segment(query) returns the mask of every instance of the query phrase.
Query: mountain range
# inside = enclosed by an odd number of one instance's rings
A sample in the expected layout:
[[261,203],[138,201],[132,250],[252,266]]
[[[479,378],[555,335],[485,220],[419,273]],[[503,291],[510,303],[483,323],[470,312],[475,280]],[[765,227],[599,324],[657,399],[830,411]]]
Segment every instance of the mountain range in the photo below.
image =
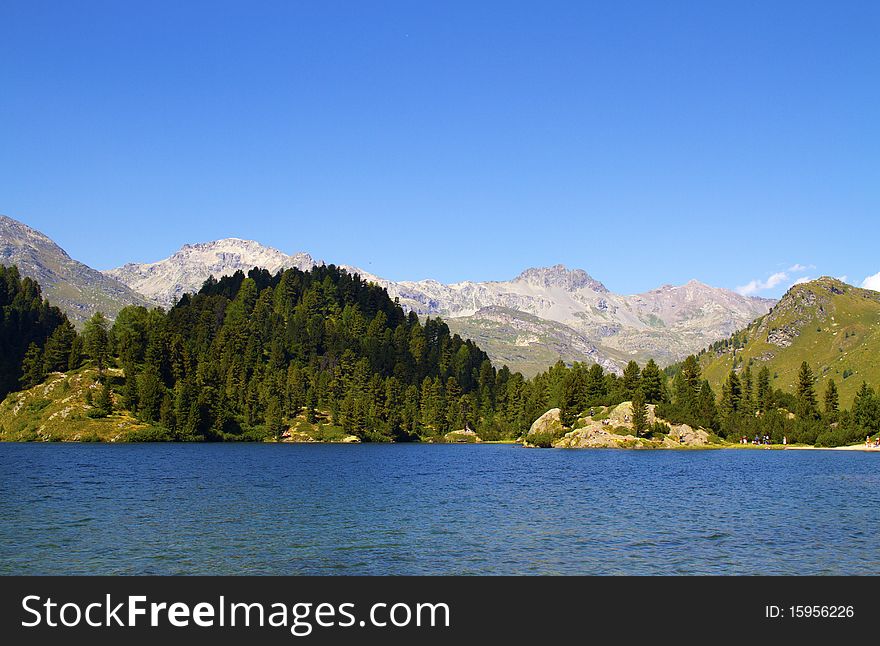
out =
[[[528,269],[509,281],[443,283],[434,280],[390,281],[349,265],[338,265],[382,286],[408,310],[423,316],[442,316],[453,332],[477,342],[499,366],[505,364],[530,376],[558,360],[596,362],[617,373],[630,358],[643,362],[650,358],[667,365],[739,330],[770,310],[774,300],[746,296],[695,281],[679,286],[666,285],[638,295],[616,295],[583,270],[557,266]],[[235,238],[185,245],[170,257],[151,263],[131,263],[101,273],[73,260],[48,237],[15,220],[0,216],[0,264],[18,264],[23,274],[40,281],[49,299],[67,311],[78,324],[100,308],[111,317],[126,304],[172,306],[183,293],[198,291],[205,279],[261,267],[273,273],[286,266],[304,269],[323,262],[303,252],[290,255],[257,242]]]

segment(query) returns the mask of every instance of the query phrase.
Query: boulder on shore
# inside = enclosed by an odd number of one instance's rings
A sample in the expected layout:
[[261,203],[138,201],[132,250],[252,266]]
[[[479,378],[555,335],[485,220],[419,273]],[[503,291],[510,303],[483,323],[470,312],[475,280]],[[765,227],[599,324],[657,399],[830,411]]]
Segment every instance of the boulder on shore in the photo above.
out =
[[526,436],[538,434],[551,433],[555,433],[562,434],[564,428],[561,421],[561,411],[558,407],[549,410],[538,418],[531,426]]
[[[621,426],[629,428],[633,428],[633,407],[631,401],[626,401],[618,405],[612,410],[608,416],[610,423],[615,426]],[[646,411],[647,409],[646,419],[649,426],[654,424],[656,420],[655,410],[656,406],[653,404],[646,404]]]
[[709,444],[709,433],[702,429],[695,429],[686,424],[681,424],[672,426],[665,443],[674,446],[704,446]]
[[641,444],[640,440],[632,435],[619,435],[610,431],[610,427],[599,422],[592,422],[587,426],[569,432],[552,444],[553,448],[630,448]]

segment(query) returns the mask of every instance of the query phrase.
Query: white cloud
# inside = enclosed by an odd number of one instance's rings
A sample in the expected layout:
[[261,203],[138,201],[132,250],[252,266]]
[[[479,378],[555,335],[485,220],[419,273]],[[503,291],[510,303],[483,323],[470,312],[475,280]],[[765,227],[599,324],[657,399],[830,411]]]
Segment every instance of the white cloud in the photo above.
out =
[[771,275],[765,280],[754,279],[745,285],[737,287],[735,291],[742,295],[751,295],[761,291],[772,289],[784,281],[788,279],[788,272],[778,272]]
[[838,280],[844,283],[848,283],[848,275],[844,275],[837,277]]
[[861,287],[877,291],[880,291],[880,272],[879,272],[871,276],[866,277],[862,283]]
[[804,276],[797,279],[793,282],[792,286],[806,283],[813,279],[808,276]]
[[[815,265],[806,265],[799,263],[795,263],[786,270],[777,272],[772,274],[765,280],[755,279],[744,285],[736,287],[735,291],[742,295],[753,295],[759,292],[770,290],[776,287],[789,279],[790,274],[798,274],[815,268]],[[805,277],[801,277],[792,284],[800,284],[806,282],[811,279]]]

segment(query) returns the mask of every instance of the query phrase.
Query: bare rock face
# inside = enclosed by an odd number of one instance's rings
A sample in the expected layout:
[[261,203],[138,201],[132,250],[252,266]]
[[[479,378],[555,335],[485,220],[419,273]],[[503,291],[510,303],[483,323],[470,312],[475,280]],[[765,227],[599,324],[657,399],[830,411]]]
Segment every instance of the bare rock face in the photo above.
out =
[[44,234],[14,219],[0,215],[0,264],[17,266],[22,276],[28,277],[38,282],[43,294],[50,302],[64,310],[71,321],[79,327],[96,312],[100,311],[112,320],[123,307],[130,305],[151,305],[150,301],[121,282],[73,259],[60,247]]
[[474,431],[470,429],[461,429],[459,430],[451,431],[444,436],[446,442],[453,443],[478,443],[482,441]]
[[220,278],[225,275],[231,275],[240,270],[246,273],[256,267],[275,273],[282,268],[295,268],[306,270],[319,263],[306,253],[300,253],[290,256],[278,250],[253,241],[234,238],[229,238],[205,243],[185,245],[170,257],[153,263],[130,263],[104,273],[115,278],[141,294],[165,306],[173,305],[184,293],[197,292],[208,277]]
[[799,334],[799,330],[797,326],[793,325],[785,325],[784,327],[771,329],[768,333],[767,340],[768,343],[784,348],[790,346]]
[[558,408],[553,408],[542,415],[532,424],[528,432],[527,436],[538,434],[551,433],[561,433],[564,428],[561,421],[561,410]]
[[[613,426],[621,426],[629,428],[633,428],[633,408],[631,400],[620,404],[613,409],[607,418]],[[657,419],[655,412],[656,405],[652,404],[646,404],[647,413],[646,418],[649,425],[654,424]]]
[[592,422],[588,426],[571,431],[552,444],[553,448],[631,448],[641,443],[634,435],[620,435],[610,432],[607,426],[597,422]]
[[672,426],[670,432],[667,437],[667,441],[674,446],[704,446],[709,444],[709,435],[704,429],[695,429],[686,424]]
[[371,276],[406,308],[419,314],[444,317],[448,322],[466,330],[478,329],[491,318],[490,312],[514,312],[518,325],[530,317],[551,324],[552,328],[531,333],[539,341],[518,346],[522,334],[505,323],[493,328],[494,348],[490,348],[489,357],[531,375],[549,345],[543,337],[552,337],[553,354],[567,362],[583,359],[583,348],[560,347],[555,330],[565,328],[568,337],[580,343],[584,340],[596,346],[588,359],[618,373],[621,366],[612,365],[611,355],[624,354],[644,360],[650,356],[664,363],[673,362],[741,329],[758,317],[767,313],[773,300],[743,296],[732,291],[709,286],[694,280],[679,286],[667,285],[645,293],[627,296],[613,293],[583,270],[557,266],[528,269],[512,280],[445,284],[432,280],[394,282]]

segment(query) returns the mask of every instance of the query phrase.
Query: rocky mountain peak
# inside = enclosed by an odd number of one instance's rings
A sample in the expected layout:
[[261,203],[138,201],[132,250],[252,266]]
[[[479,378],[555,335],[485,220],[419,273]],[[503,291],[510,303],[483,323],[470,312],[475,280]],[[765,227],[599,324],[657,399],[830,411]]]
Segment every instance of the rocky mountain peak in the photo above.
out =
[[186,244],[168,258],[152,263],[130,263],[104,273],[116,278],[138,292],[163,305],[173,305],[184,293],[198,291],[205,279],[212,275],[216,278],[234,273],[240,270],[246,272],[256,266],[274,273],[284,268],[307,270],[321,261],[316,261],[307,253],[288,255],[278,250],[255,241],[238,238],[225,238],[207,242]]
[[607,288],[600,282],[591,277],[587,272],[581,269],[568,269],[564,264],[558,264],[550,267],[534,268],[525,269],[515,280],[545,287],[560,287],[570,291],[576,291],[584,288],[588,288],[595,292],[604,293],[608,292]]

